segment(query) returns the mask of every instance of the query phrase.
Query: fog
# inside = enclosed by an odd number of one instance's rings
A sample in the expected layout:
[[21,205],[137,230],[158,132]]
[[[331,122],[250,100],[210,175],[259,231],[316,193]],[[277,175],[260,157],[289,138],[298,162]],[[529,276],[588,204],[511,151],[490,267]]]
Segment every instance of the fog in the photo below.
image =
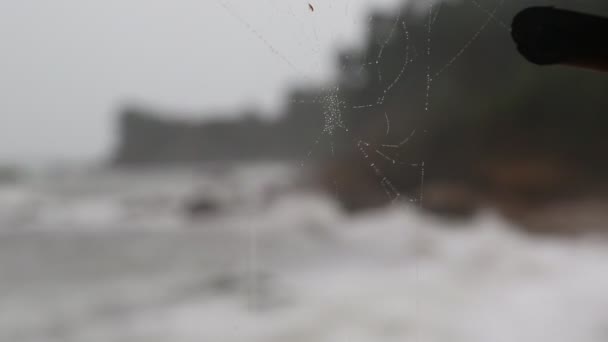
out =
[[[333,71],[336,44],[356,43],[356,37],[361,37],[366,15],[371,3],[376,7],[396,1],[335,1],[330,4],[315,3],[315,11],[311,12],[306,1],[234,1],[226,4],[232,13],[218,1],[146,1],[142,0],[85,2],[74,0],[49,1],[4,1],[0,3],[0,40],[3,46],[0,61],[0,110],[3,120],[0,126],[0,160],[6,163],[63,160],[99,159],[106,156],[112,144],[112,129],[118,106],[125,102],[138,101],[159,107],[188,112],[206,112],[219,108],[225,113],[235,108],[257,107],[271,111],[280,106],[284,88],[291,82],[327,79]],[[273,52],[269,44],[293,64],[294,68]]]

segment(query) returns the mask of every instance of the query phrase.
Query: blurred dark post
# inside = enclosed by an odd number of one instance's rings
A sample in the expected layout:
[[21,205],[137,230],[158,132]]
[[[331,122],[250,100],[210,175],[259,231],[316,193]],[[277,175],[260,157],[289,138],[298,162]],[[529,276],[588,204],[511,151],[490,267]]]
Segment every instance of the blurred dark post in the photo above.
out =
[[531,62],[542,65],[559,64],[571,65],[599,70],[608,71],[608,19],[601,17],[548,7],[532,7],[522,11],[514,18],[512,26],[512,35],[521,54]]

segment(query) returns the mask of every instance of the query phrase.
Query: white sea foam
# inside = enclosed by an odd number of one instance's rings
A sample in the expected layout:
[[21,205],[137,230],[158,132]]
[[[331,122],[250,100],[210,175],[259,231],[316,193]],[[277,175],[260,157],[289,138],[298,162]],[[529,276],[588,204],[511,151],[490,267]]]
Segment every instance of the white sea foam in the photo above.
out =
[[[13,341],[328,341],[464,341],[468,342],[507,341],[606,341],[608,314],[608,244],[602,240],[534,237],[521,233],[490,212],[481,214],[472,221],[458,224],[423,215],[412,208],[397,206],[354,216],[345,215],[329,197],[297,189],[290,182],[288,168],[259,167],[231,172],[102,172],[63,178],[42,178],[0,189],[2,232],[0,236],[0,340]],[[219,211],[195,217],[184,214],[182,204],[201,194],[219,202]]]

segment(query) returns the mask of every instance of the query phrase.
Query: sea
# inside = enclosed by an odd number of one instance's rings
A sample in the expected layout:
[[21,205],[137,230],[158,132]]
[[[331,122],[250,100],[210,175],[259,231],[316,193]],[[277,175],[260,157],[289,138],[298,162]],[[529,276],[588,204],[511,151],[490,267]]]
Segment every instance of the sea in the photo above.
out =
[[206,165],[184,168],[130,168],[78,167],[38,171],[0,185],[0,341],[17,342],[254,342],[370,342],[374,341],[471,342],[608,341],[608,240],[599,236],[566,237],[530,235],[490,210],[481,211],[470,220],[456,221],[430,215],[413,204],[400,204],[353,214],[344,211],[333,197],[306,185],[306,173],[297,165],[261,163],[232,165]]

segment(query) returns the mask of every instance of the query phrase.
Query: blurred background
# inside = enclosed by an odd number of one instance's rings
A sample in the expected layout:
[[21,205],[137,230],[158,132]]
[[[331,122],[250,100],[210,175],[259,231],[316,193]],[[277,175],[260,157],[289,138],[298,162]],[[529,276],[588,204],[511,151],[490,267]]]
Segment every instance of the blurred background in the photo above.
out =
[[608,4],[601,0],[443,0],[308,0],[121,1],[87,2],[60,0],[47,3],[0,1],[0,114],[0,341],[553,341],[605,341],[608,337],[608,246],[608,160],[603,156],[607,146],[608,75],[574,68],[533,66],[517,53],[509,32],[513,15],[531,5],[548,5],[608,16]]

